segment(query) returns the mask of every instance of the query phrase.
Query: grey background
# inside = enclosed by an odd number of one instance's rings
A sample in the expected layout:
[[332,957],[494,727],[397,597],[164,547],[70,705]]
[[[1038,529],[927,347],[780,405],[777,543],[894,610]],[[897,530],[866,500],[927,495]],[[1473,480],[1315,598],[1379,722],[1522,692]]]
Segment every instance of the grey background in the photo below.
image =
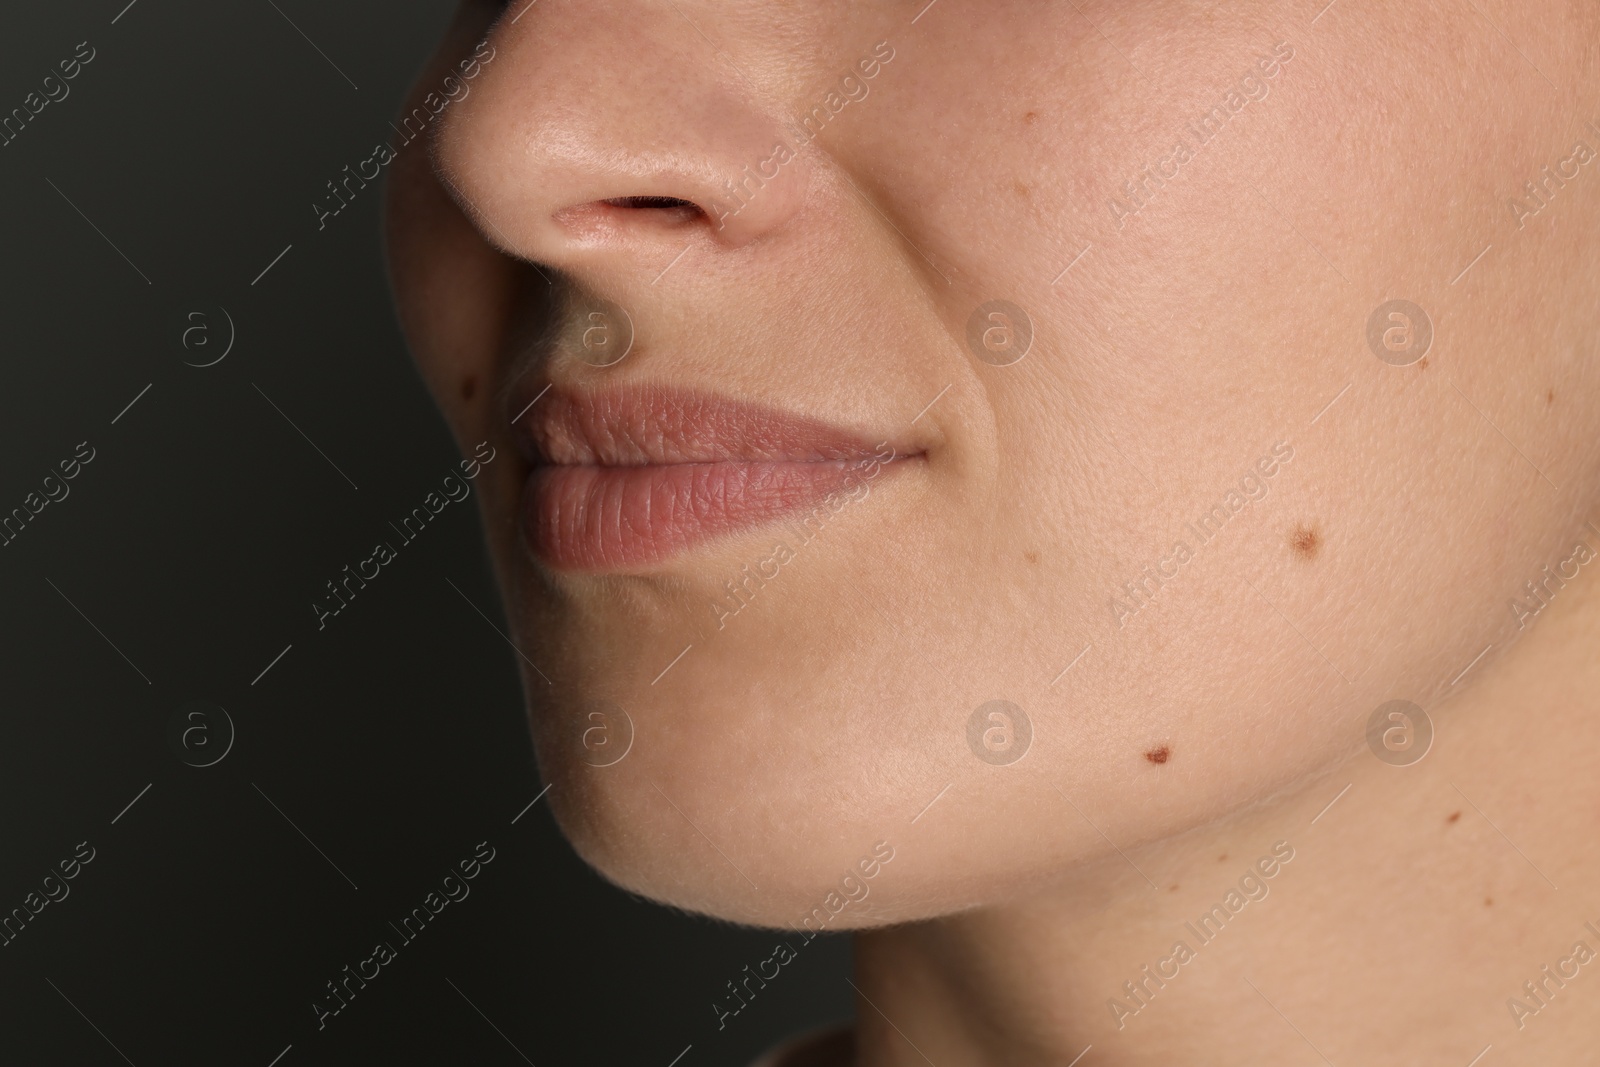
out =
[[[448,3],[150,0],[7,4],[0,16],[0,114],[9,113],[86,39],[98,54],[0,155],[0,313],[6,350],[0,387],[0,513],[9,513],[85,440],[97,456],[1,553],[0,915],[15,909],[84,840],[97,855],[0,953],[0,1060],[40,1064],[333,1063],[636,1064],[684,1067],[743,1064],[783,1035],[850,1014],[846,943],[822,938],[722,1031],[710,1006],[742,968],[770,954],[776,936],[673,913],[610,888],[573,856],[540,803],[512,822],[540,792],[510,650],[463,595],[503,626],[471,508],[452,505],[321,633],[309,602],[447,474],[458,457],[404,352],[383,278],[376,187],[318,232],[312,204],[330,178],[369,154],[450,14]],[[465,900],[452,904],[319,1033],[311,1004],[346,964],[353,965],[483,840],[497,850]],[[226,707],[237,736],[225,759],[203,770],[182,763],[166,738],[173,712],[197,698]],[[224,307],[238,331],[230,356],[205,370],[227,336]],[[214,345],[186,352],[181,336],[199,322]]]

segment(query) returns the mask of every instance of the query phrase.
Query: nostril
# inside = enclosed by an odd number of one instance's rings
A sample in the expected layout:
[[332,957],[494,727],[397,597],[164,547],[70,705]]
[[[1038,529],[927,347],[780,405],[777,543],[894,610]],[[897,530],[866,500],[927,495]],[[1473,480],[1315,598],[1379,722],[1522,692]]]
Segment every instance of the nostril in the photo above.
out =
[[674,197],[660,196],[623,196],[604,200],[603,203],[613,207],[640,209],[676,209],[689,208],[698,211],[698,206],[690,201]]
[[554,220],[574,235],[582,234],[593,237],[624,232],[640,232],[651,229],[674,230],[706,218],[706,212],[693,201],[676,197],[656,195],[634,195],[602,199],[562,209],[555,214]]

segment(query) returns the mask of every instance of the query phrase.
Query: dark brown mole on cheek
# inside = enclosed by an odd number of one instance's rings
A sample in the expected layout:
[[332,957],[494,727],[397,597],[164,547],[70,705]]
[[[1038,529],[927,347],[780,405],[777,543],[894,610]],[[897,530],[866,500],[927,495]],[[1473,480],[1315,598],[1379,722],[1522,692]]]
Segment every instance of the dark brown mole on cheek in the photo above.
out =
[[477,386],[477,382],[475,376],[468,375],[461,383],[461,395],[463,400],[471,400],[475,395]]
[[1037,121],[1038,117],[1037,112],[1029,110],[1023,117],[1023,121],[1026,123],[1031,124]]
[[1453,823],[1458,821],[1461,815],[1461,811],[1456,811],[1447,817],[1447,823]]
[[1164,745],[1155,749],[1145,752],[1145,758],[1152,763],[1163,764],[1168,761],[1170,754],[1169,748]]
[[1294,529],[1290,536],[1290,544],[1296,555],[1303,560],[1310,561],[1318,555],[1321,545],[1321,536],[1315,527],[1301,524]]

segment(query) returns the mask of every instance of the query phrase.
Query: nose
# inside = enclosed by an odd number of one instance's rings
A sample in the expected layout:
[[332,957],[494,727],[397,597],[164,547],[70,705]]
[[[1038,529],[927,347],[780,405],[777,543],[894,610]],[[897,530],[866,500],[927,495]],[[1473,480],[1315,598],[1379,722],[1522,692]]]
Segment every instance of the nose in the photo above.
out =
[[446,116],[434,147],[436,171],[489,242],[512,255],[580,273],[594,268],[649,270],[696,241],[718,252],[738,249],[782,229],[802,208],[809,174],[777,108],[766,106],[730,57],[713,46],[678,3],[640,3],[636,0],[538,0],[513,21],[503,17],[486,42],[492,50],[472,93]]

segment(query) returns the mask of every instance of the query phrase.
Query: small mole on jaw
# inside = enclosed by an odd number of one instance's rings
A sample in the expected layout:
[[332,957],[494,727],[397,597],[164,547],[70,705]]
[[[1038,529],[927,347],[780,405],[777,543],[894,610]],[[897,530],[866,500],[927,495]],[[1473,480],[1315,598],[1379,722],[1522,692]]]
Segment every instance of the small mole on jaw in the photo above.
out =
[[1314,559],[1320,550],[1321,540],[1318,531],[1313,527],[1298,525],[1291,534],[1290,543],[1296,554],[1301,558],[1308,561]]
[[1547,391],[1547,405],[1553,405],[1555,397],[1554,390],[1551,389]]
[[1031,564],[1037,564],[1039,561],[1039,556],[1037,552],[1031,551],[1024,552],[1024,557],[1027,562]]
[[1421,358],[1418,364],[1418,371],[1427,370],[1428,360],[1426,356]]
[[1222,854],[1224,855],[1219,856],[1218,862],[1225,862],[1228,858],[1227,854]]
[[476,378],[469,375],[462,381],[461,388],[461,393],[463,400],[470,400],[474,397],[477,385]]
[[1036,111],[1027,111],[1023,117],[1025,123],[1029,123],[1030,124],[1037,121],[1038,116]]
[[1146,752],[1145,757],[1148,761],[1158,764],[1163,764],[1168,761],[1170,753],[1168,746],[1163,746]]
[[1447,817],[1447,822],[1453,823],[1460,819],[1461,813],[1460,811],[1456,811]]
[[1486,897],[1484,902],[1486,907],[1493,905],[1493,898]]

